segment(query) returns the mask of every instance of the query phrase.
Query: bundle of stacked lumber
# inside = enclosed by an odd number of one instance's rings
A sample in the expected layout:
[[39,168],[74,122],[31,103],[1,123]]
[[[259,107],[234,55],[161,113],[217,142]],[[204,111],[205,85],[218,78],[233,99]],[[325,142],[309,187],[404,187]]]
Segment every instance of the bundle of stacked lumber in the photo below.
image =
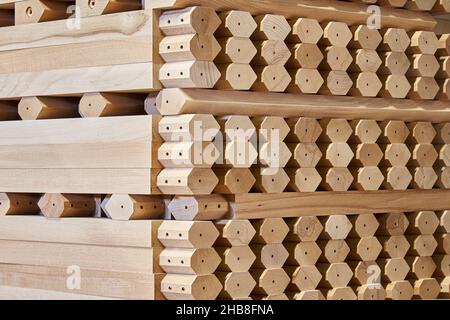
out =
[[[0,294],[0,298],[100,299],[295,299],[299,300],[348,299],[444,299],[450,297],[450,224],[450,30],[435,33],[436,16],[450,11],[448,1],[230,0],[100,0],[0,0],[0,193]],[[376,9],[367,5],[381,6],[381,25],[370,25]]]

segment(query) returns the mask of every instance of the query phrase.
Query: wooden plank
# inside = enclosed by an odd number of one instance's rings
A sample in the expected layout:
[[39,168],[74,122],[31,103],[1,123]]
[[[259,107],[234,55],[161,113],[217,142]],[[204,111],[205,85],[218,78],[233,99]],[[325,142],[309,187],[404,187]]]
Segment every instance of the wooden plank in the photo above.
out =
[[157,127],[159,116],[130,116],[128,117],[119,117],[60,119],[33,121],[10,121],[0,122],[0,168],[4,169],[9,168],[19,169],[36,168],[47,169],[69,168],[86,169],[105,168],[145,168],[158,167],[157,160],[153,155],[155,151],[151,141],[158,140]]
[[0,263],[42,266],[50,266],[66,268],[73,265],[82,268],[115,271],[144,272],[160,272],[157,257],[160,251],[159,249],[147,248],[117,247],[54,243],[44,242],[22,241],[0,240]]
[[96,296],[59,292],[55,291],[34,289],[3,286],[0,286],[0,300],[118,300],[113,298],[108,298]]
[[94,194],[111,194],[115,193],[124,194],[151,194],[160,193],[156,186],[156,179],[159,169],[0,169],[0,183],[3,192],[38,193],[71,193]]
[[239,219],[253,219],[275,217],[292,217],[316,215],[318,216],[342,214],[367,214],[391,212],[407,212],[425,210],[444,210],[450,206],[450,190],[434,190],[379,191],[369,191],[331,192],[301,193],[266,194],[257,194],[235,195],[233,209],[234,218]]
[[68,44],[6,51],[0,51],[0,73],[13,73],[45,71],[55,69],[65,69],[113,65],[139,63],[152,62],[152,45],[151,38],[147,37],[134,37],[129,39],[113,40],[105,40],[93,42]]
[[88,269],[82,268],[81,273],[79,287],[71,289],[68,286],[68,278],[71,274],[66,267],[33,266],[28,265],[0,264],[0,282],[5,286],[44,290],[77,294],[127,299],[144,299],[148,300],[163,299],[159,291],[160,274],[127,272],[125,271],[111,271]]
[[3,99],[27,96],[60,95],[79,95],[80,93],[121,91],[132,92],[144,92],[153,89],[153,63],[137,63],[112,66],[99,66],[83,68],[62,69],[32,72],[26,72],[0,75],[0,97]]
[[[366,24],[372,13],[367,11],[367,5],[337,1],[330,2],[325,0],[280,0],[276,2],[265,0],[145,0],[144,4],[144,8],[149,9],[154,8],[169,9],[182,8],[195,5],[200,5],[212,7],[217,11],[238,10],[248,11],[253,15],[260,15],[269,12],[273,14],[283,15],[289,19],[301,17],[312,18],[322,21],[346,21],[349,25],[360,24]],[[428,13],[416,12],[412,13],[405,10],[383,7],[381,23],[383,28],[390,27],[401,27],[408,30],[412,29],[419,30],[432,30],[436,24],[433,18]]]
[[23,25],[0,28],[0,51],[52,46],[103,41],[107,40],[112,41],[125,41],[134,38],[147,38],[150,43],[152,40],[152,17],[151,12],[143,10],[130,12],[113,14],[103,16],[82,18],[80,20],[80,28],[68,28],[68,22],[72,20],[61,20],[29,25]]
[[154,220],[124,221],[120,221],[103,218],[84,218],[62,219],[50,219],[40,216],[10,216],[6,217],[0,217],[0,240],[7,240],[49,242],[58,243],[96,245],[103,246],[134,247],[141,247],[145,248],[158,247],[162,246],[157,237],[157,230],[162,221]]
[[343,118],[349,120],[371,119],[379,121],[388,120],[445,122],[450,122],[450,109],[447,103],[438,101],[430,101],[424,104],[420,101],[407,100],[401,99],[344,97],[313,95],[304,95],[280,93],[246,92],[191,89],[163,89],[157,99],[157,109],[164,115],[171,115],[189,113],[212,114],[218,116],[228,115],[267,116],[326,118]]

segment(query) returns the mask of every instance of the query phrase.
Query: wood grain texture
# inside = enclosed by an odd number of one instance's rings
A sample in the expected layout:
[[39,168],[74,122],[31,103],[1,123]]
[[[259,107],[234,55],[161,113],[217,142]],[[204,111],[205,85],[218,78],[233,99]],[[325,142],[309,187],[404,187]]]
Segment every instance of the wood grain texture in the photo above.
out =
[[112,271],[89,269],[82,268],[80,288],[72,290],[67,288],[67,267],[34,266],[30,265],[0,264],[0,280],[2,285],[6,286],[44,290],[49,290],[57,292],[73,293],[103,297],[109,297],[125,299],[143,299],[148,300],[163,299],[158,289],[161,276],[159,274],[145,273],[140,273],[121,271]]
[[[226,11],[230,9],[248,11],[254,15],[266,14],[268,12],[275,14],[283,15],[287,18],[298,18],[298,17],[313,18],[322,21],[342,20],[346,21],[350,24],[366,24],[370,15],[367,11],[367,6],[363,4],[334,1],[331,5],[329,1],[321,0],[282,0],[275,3],[264,0],[145,0],[144,5],[144,9],[159,8],[165,9],[174,8],[182,8],[194,5],[203,5],[211,7],[218,11]],[[392,8],[383,8],[383,12],[382,27],[390,27],[399,26],[406,29],[432,30],[436,23],[429,14],[418,12],[411,13]]]
[[253,219],[275,217],[292,217],[313,215],[348,214],[369,214],[387,212],[404,212],[422,210],[439,210],[450,206],[449,190],[408,190],[406,191],[369,191],[361,192],[357,191],[347,192],[327,192],[305,193],[261,194],[256,194],[236,195],[234,199],[234,218],[241,219]]
[[[315,118],[344,118],[348,120],[361,119],[388,120],[450,122],[450,109],[446,103],[438,101],[423,103],[419,101],[398,100],[398,99],[344,97],[326,96],[313,96],[282,93],[245,92],[190,89],[163,89],[157,99],[157,109],[164,115],[170,115],[186,113],[203,113],[217,115],[226,115],[233,114],[237,115],[299,117],[299,116]],[[242,109],[242,105],[247,106]]]
[[124,194],[156,194],[160,193],[156,186],[156,179],[159,169],[0,169],[0,184],[5,192],[36,193],[70,193],[93,194],[111,194],[115,193]]
[[96,246],[72,244],[35,242],[29,241],[20,241],[0,240],[0,247],[1,256],[0,260],[2,263],[13,264],[45,266],[65,267],[73,265],[77,265],[82,269],[86,268],[91,269],[97,269],[115,271],[148,272],[160,271],[157,260],[157,256],[160,250],[149,248],[128,248],[118,247]]
[[150,168],[158,165],[156,159],[152,157],[153,153],[152,141],[159,138],[156,127],[159,117],[155,116],[132,116],[128,117],[115,117],[80,119],[60,119],[33,121],[10,121],[0,122],[0,165],[1,169],[12,168],[16,169],[39,168],[44,169],[71,168],[75,169],[124,168]]
[[[130,221],[120,221],[103,218],[50,219],[40,216],[30,216],[26,217],[14,216],[0,217],[0,240],[30,241],[47,242],[75,244],[95,245],[102,246],[139,247],[145,248],[162,247],[161,243],[157,239],[157,229],[162,221],[154,220]],[[64,233],[59,231],[64,229]]]
[[0,96],[2,99],[41,95],[79,95],[80,93],[95,92],[125,91],[128,92],[144,92],[153,89],[153,63],[136,63],[111,66],[100,66],[81,68],[47,70],[49,71],[25,72],[0,75]]

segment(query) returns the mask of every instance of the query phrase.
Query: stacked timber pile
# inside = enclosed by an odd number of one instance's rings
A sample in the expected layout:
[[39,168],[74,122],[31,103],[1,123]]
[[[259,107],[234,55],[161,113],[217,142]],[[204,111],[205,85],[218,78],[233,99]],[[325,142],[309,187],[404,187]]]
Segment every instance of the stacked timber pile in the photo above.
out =
[[[255,0],[102,0],[0,0],[0,237],[0,298],[105,299],[264,299],[330,300],[439,299],[450,298],[450,168],[450,29],[437,28],[434,16],[450,13],[449,1],[391,1],[279,0],[275,2]],[[368,24],[376,8],[367,5],[382,5],[381,25],[375,28]]]

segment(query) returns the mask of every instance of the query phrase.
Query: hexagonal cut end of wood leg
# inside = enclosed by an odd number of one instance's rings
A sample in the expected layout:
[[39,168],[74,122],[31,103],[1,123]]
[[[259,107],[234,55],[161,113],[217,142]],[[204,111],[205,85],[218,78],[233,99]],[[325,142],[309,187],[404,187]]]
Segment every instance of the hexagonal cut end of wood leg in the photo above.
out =
[[388,259],[387,263],[386,263],[384,272],[388,278],[392,281],[399,281],[405,279],[410,269],[409,265],[408,264],[403,258],[394,258],[392,259]]
[[345,95],[349,92],[353,85],[353,81],[352,80],[346,71],[338,71],[334,70],[327,73],[329,74],[326,77],[326,86],[329,91],[332,95]]
[[426,279],[421,279],[417,280],[414,284],[414,295],[419,297],[422,299],[427,300],[431,300],[435,299],[439,296],[440,292],[440,286],[438,282],[435,278],[428,278]]
[[260,36],[269,40],[285,40],[291,31],[291,27],[284,16],[269,14],[257,17],[256,19],[259,24],[258,29],[258,34],[262,34]]
[[253,33],[256,29],[257,25],[254,19],[250,13],[245,11],[232,10],[226,13],[222,13],[219,15],[222,19],[222,25],[220,29],[219,28],[219,33],[230,35],[234,37],[246,38],[250,38]]
[[294,253],[295,258],[299,265],[315,265],[322,253],[322,251],[315,241],[302,241],[296,245]]
[[220,130],[220,126],[212,114],[184,114],[182,115],[168,116],[162,117],[158,125],[158,130],[161,137],[166,141],[174,142],[181,141],[179,142],[188,141],[211,141],[216,137]]
[[354,80],[354,84],[355,92],[360,95],[366,97],[376,97],[380,91],[383,85],[376,73],[368,72],[361,72]]
[[228,170],[227,169],[224,175],[220,176],[216,170],[216,173],[219,177],[219,182],[218,186],[221,191],[216,193],[241,194],[248,193],[256,182],[255,178],[249,169],[245,168],[232,168]]
[[256,230],[256,236],[255,240],[260,243],[282,243],[289,231],[289,228],[285,221],[281,218],[268,218],[266,219],[262,219],[255,222],[254,226]]
[[269,92],[284,92],[292,80],[290,75],[283,65],[271,65],[263,68],[261,74],[261,81]]
[[353,272],[350,268],[347,263],[332,263],[326,271],[325,276],[326,281],[334,288],[345,287],[347,286],[353,276]]
[[304,69],[300,68],[302,69],[298,69],[295,75],[295,83],[301,92],[307,94],[316,94],[324,84],[324,80],[321,75],[317,69]]
[[331,168],[326,172],[325,183],[325,189],[332,191],[347,191],[350,187],[354,180],[353,176],[350,172],[348,168]]
[[256,171],[256,182],[255,186],[259,191],[267,193],[282,193],[285,189],[290,181],[289,177],[286,172],[283,168],[262,168],[258,171]]
[[405,52],[408,47],[409,47],[410,43],[410,39],[408,35],[405,30],[406,29],[396,28],[388,28],[384,33],[383,38],[383,42],[386,47],[388,51],[401,52]]
[[295,171],[295,187],[296,191],[301,192],[315,192],[320,185],[322,178],[318,172],[316,168],[300,168]]
[[319,290],[305,290],[307,291],[303,291],[295,295],[294,299],[297,300],[309,300],[313,301],[320,300],[325,300],[325,298],[321,291]]
[[419,167],[421,168],[416,168],[414,174],[414,184],[416,188],[428,190],[434,189],[433,188],[436,183],[438,179],[438,177],[436,173],[432,167]]
[[350,248],[348,244],[347,244],[345,240],[331,240],[327,241],[325,246],[323,249],[323,256],[328,262],[333,263],[338,263],[344,261],[350,252]]
[[349,43],[353,37],[352,33],[349,28],[345,23],[332,21],[325,24],[323,38],[326,39],[326,43],[323,43],[328,45],[342,47],[346,47]]
[[323,226],[318,218],[314,216],[307,216],[303,217],[299,217],[294,225],[294,229],[293,231],[299,238],[303,242],[312,242],[316,241],[319,237],[323,230]]
[[434,211],[421,211],[414,215],[413,216],[413,220],[411,225],[410,223],[410,228],[415,228],[422,234],[434,234],[440,223],[438,217]]
[[220,234],[214,224],[210,221],[197,221],[193,222],[185,221],[164,221],[158,229],[158,238],[165,247],[192,248],[208,248],[212,246]]
[[382,40],[381,35],[377,29],[370,28],[365,25],[358,25],[353,31],[353,43],[357,44],[357,48],[358,47],[370,50],[376,50],[381,42]]
[[386,287],[386,295],[388,299],[395,300],[411,300],[414,294],[414,290],[410,282],[406,280],[401,280],[403,281],[395,281],[391,283],[389,283]]
[[106,197],[103,201],[101,205],[108,217],[115,220],[128,220],[151,219],[157,219],[163,217],[165,210],[165,203],[161,197],[136,195],[136,196],[124,194],[115,194]]
[[64,217],[85,217],[94,215],[96,208],[96,203],[94,197],[86,195],[77,195],[54,193],[56,194],[46,193],[41,198],[38,203],[40,209],[44,216],[49,217],[55,218]]
[[370,284],[368,285],[364,285],[360,287],[358,287],[357,292],[358,300],[385,300],[386,298],[386,290],[380,285],[382,284],[376,284],[372,285]]
[[381,128],[375,120],[355,120],[351,122],[351,125],[354,129],[356,141],[360,143],[371,144],[375,144],[382,133]]
[[252,224],[251,224],[249,220],[221,220],[216,222],[216,226],[221,230],[221,238],[227,242],[229,246],[245,246],[249,244],[255,235],[256,231]]
[[172,300],[176,299],[195,300],[212,300],[216,299],[222,289],[222,285],[215,275],[191,275],[171,274],[167,274],[163,279],[161,283],[161,291],[167,299]]
[[393,98],[399,98],[401,99],[406,98],[412,87],[405,75],[389,75],[384,80],[385,86],[385,90],[387,95]]
[[[359,261],[354,269],[354,276],[358,283],[362,285],[365,285],[369,283],[373,275],[374,271],[381,273],[380,267],[378,265],[375,261]],[[375,279],[375,282],[379,281],[379,279]]]
[[353,236],[356,236],[361,238],[366,237],[370,237],[374,235],[379,227],[379,223],[377,219],[374,214],[363,214],[359,215],[350,216],[350,219],[353,225],[353,228],[351,232]]
[[231,272],[226,274],[225,278],[223,280],[223,289],[227,295],[234,299],[238,299],[250,296],[250,295],[254,288],[256,284],[256,282],[249,272]]
[[301,43],[295,45],[294,49],[294,54],[296,61],[300,66],[301,68],[308,69],[317,69],[322,61],[324,57],[322,52],[318,46],[314,44]]
[[249,246],[234,246],[227,248],[221,248],[217,250],[222,251],[222,263],[227,267],[225,268],[235,272],[243,272],[249,270],[255,261],[256,260],[256,256],[252,250]]
[[301,291],[312,290],[316,289],[322,279],[322,275],[315,265],[304,265],[304,266],[297,267],[292,276],[292,283]]
[[292,155],[291,151],[284,142],[268,142],[261,145],[259,149],[259,159],[261,163],[265,166],[278,168],[282,168],[286,166],[290,159]]
[[252,67],[247,64],[234,63],[226,65],[226,69],[222,70],[222,74],[221,81],[220,80],[215,88],[221,88],[222,84],[226,81],[226,86],[235,90],[249,90],[253,85],[257,79],[257,76]]
[[344,119],[325,119],[320,121],[320,123],[324,129],[322,133],[323,141],[328,140],[332,142],[339,143],[344,143],[348,141],[352,134],[353,130],[348,121]]
[[382,246],[376,237],[363,237],[358,243],[357,248],[356,250],[359,257],[364,261],[374,261],[377,259],[383,248]]
[[213,34],[218,29],[221,24],[221,20],[213,8],[200,6],[194,6],[183,9],[166,11],[160,16],[159,27],[165,35],[173,35],[190,33],[207,34]]
[[300,43],[317,44],[323,35],[323,30],[322,28],[316,19],[300,18],[296,20],[293,26],[293,34],[299,38]]
[[407,253],[409,251],[410,245],[408,241],[405,236],[401,235],[397,235],[399,236],[390,236],[384,244],[384,251],[392,258],[397,258],[404,257]]
[[157,185],[161,192],[165,194],[194,195],[204,195],[211,194],[218,182],[218,178],[211,169],[189,168],[166,168],[160,172],[157,178]]
[[295,122],[294,133],[298,140],[303,143],[315,143],[321,135],[323,130],[318,120],[311,118],[304,117],[300,117],[296,123]]
[[214,194],[215,195],[197,196],[175,196],[167,207],[176,220],[184,220],[188,221],[197,220],[215,220],[222,219],[228,213],[229,209],[228,201],[223,196]]
[[432,277],[432,276],[435,271],[437,267],[433,259],[433,257],[414,257],[413,261],[411,265],[411,271],[415,274],[417,278],[421,279],[428,278]]
[[408,169],[409,168],[404,167],[400,166],[402,167],[394,167],[390,168],[387,170],[386,179],[386,183],[388,188],[394,190],[406,190],[410,184],[413,178],[411,174]]
[[39,114],[40,114],[43,108],[43,103],[36,97],[25,97],[20,100],[20,101],[18,105],[18,112],[22,120],[34,120],[39,118]]
[[190,249],[182,248],[166,248],[161,253],[159,258],[160,266],[166,273],[202,275],[213,274],[221,262],[221,258],[213,248]]
[[328,291],[327,296],[327,300],[357,300],[357,296],[351,287],[341,287],[337,288],[334,288]]
[[326,218],[325,226],[324,231],[329,238],[337,240],[344,240],[348,235],[353,226],[349,219],[344,215],[333,215]]
[[291,280],[287,273],[282,269],[265,269],[262,273],[259,279],[259,286],[265,293],[270,295],[283,293],[289,284]]
[[374,191],[379,190],[384,180],[384,176],[378,167],[364,167],[359,170],[355,181],[357,185],[357,189],[368,191]]

